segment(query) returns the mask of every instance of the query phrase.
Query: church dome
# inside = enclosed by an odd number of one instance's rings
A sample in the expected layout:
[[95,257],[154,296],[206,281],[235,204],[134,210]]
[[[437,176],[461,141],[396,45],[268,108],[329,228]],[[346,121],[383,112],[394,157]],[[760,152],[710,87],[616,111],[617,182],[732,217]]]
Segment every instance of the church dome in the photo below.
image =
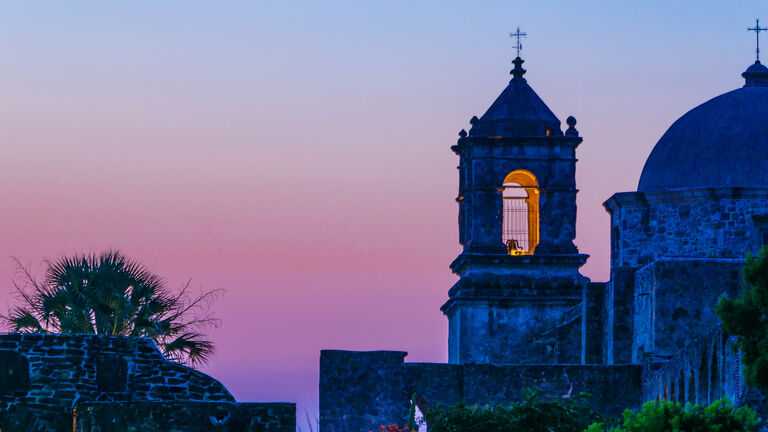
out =
[[768,69],[757,61],[742,74],[746,81],[744,87],[718,96],[694,108],[674,122],[654,147],[644,167],[638,186],[640,192],[724,186],[739,187],[768,187]]

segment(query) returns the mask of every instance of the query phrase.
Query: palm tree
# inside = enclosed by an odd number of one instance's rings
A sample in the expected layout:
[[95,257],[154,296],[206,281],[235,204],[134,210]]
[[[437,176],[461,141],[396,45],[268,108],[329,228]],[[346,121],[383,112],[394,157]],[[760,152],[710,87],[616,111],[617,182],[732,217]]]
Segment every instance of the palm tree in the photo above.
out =
[[107,251],[98,255],[84,254],[63,257],[55,261],[47,261],[47,268],[43,281],[38,281],[29,269],[16,260],[17,268],[20,276],[14,284],[21,304],[12,308],[7,316],[0,317],[12,331],[24,333],[76,333],[147,337],[153,339],[168,359],[197,366],[205,363],[213,352],[214,344],[205,337],[204,331],[211,326],[219,326],[219,321],[208,312],[211,301],[222,294],[222,290],[203,292],[196,296],[191,296],[188,282],[176,294],[167,288],[163,279],[151,272],[147,268],[116,251]]

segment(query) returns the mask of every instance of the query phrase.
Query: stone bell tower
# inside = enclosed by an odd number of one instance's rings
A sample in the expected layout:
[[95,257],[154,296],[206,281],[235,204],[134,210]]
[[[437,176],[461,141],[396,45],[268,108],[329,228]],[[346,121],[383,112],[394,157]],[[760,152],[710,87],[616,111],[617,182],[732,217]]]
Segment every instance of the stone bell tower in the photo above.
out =
[[588,255],[580,254],[574,244],[576,215],[575,150],[582,140],[575,128],[576,121],[572,116],[567,119],[568,128],[563,134],[560,121],[527,83],[520,56],[513,60],[512,80],[481,118],[472,117],[470,133],[461,130],[457,144],[451,148],[459,157],[459,239],[464,251],[451,263],[451,268],[461,279],[449,290],[449,299],[441,308],[449,320],[449,362],[506,364],[585,363],[585,339],[586,291],[590,281],[577,271],[586,261]]

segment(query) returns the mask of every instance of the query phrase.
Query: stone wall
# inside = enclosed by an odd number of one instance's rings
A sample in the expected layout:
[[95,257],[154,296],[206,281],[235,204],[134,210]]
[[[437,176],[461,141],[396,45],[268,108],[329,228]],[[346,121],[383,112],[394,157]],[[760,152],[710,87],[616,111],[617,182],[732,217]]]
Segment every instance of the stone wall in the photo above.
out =
[[675,356],[659,356],[646,354],[643,360],[643,400],[669,400],[685,403],[710,404],[720,398],[728,398],[737,405],[747,405],[756,410],[759,417],[763,419],[768,418],[768,395],[763,391],[745,385],[741,362],[741,356],[735,345],[734,338],[724,333],[721,327],[716,327],[707,334],[679,349]]
[[611,214],[612,237],[611,268],[644,266],[659,257],[709,258],[743,258],[748,251],[754,251],[759,245],[760,232],[766,230],[765,215],[768,215],[768,189],[723,187],[661,192],[631,192],[614,194],[604,205]]
[[440,308],[449,319],[449,363],[534,364],[565,363],[582,363],[586,357],[585,353],[599,348],[599,339],[588,340],[586,336],[586,323],[583,319],[589,301],[600,302],[601,297],[590,294],[599,287],[590,285],[589,280],[577,271],[586,260],[586,255],[542,255],[500,256],[463,254],[452,263],[453,270],[462,277],[449,291],[449,300]]
[[587,288],[584,292],[583,307],[583,323],[584,329],[582,333],[583,340],[582,345],[584,348],[581,363],[586,364],[600,364],[604,363],[603,359],[604,351],[604,346],[601,341],[604,333],[604,325],[606,320],[605,313],[605,295],[608,283],[593,282],[588,284]]
[[596,409],[607,415],[619,415],[624,408],[638,408],[641,402],[641,365],[506,365],[407,363],[403,361],[407,353],[390,351],[361,352],[323,350],[320,359],[320,429],[324,432],[365,432],[390,423],[405,424],[412,395],[417,394],[417,403],[422,409],[437,403],[452,404],[460,401],[483,404],[502,404],[521,400],[523,390],[530,387],[540,387],[551,397],[568,397],[573,394],[586,391],[594,395],[592,403]]
[[74,425],[74,432],[135,432],[152,431],[175,432],[206,432],[210,431],[231,432],[295,432],[295,403],[253,403],[207,402],[190,401],[186,402],[152,402],[144,401],[126,403],[114,402],[85,402],[77,404]]
[[633,354],[632,363],[640,363],[645,352],[661,355],[673,355],[683,347],[707,334],[721,322],[713,310],[721,294],[736,297],[740,291],[741,271],[744,262],[740,259],[694,259],[666,258],[656,260],[637,271],[635,275]]
[[[585,315],[588,279],[577,272],[587,259],[574,245],[576,221],[576,148],[582,141],[572,123],[566,136],[559,129],[559,122],[555,119],[553,124],[540,130],[543,136],[484,136],[475,134],[479,123],[475,123],[468,136],[464,133],[452,149],[459,157],[459,239],[464,249],[450,267],[461,278],[450,290],[449,299],[441,309],[449,320],[449,363],[499,363],[504,364],[583,363],[588,353]],[[524,247],[533,255],[510,256],[504,243],[505,205],[503,185],[510,174],[519,170],[526,171],[529,183],[523,182],[527,196],[522,222],[530,233],[529,239],[538,238],[535,249]]]
[[535,138],[471,137],[460,138],[452,149],[459,157],[459,224],[460,242],[464,247],[464,252],[486,253],[491,250],[504,255],[505,249],[502,239],[502,195],[499,189],[508,174],[516,170],[526,170],[534,175],[538,183],[540,219],[539,224],[541,249],[537,248],[537,253],[578,253],[573,243],[575,232],[577,191],[575,181],[576,158],[575,151],[582,139],[578,137],[561,135]]
[[726,396],[738,404],[744,401],[746,390],[743,384],[739,355],[733,348],[733,341],[717,327],[707,335],[679,349],[675,356],[656,356],[647,354],[643,360],[644,375],[643,380],[643,400],[671,400],[684,403],[708,404]]
[[[655,192],[637,192],[617,193],[603,204],[611,215],[611,281],[607,287],[604,335],[604,358],[606,363],[640,362],[642,351],[656,350],[656,354],[670,354],[681,344],[685,344],[685,333],[690,325],[702,326],[695,314],[705,316],[704,331],[715,324],[708,316],[718,294],[738,288],[739,282],[735,269],[748,252],[757,250],[763,240],[768,240],[768,189],[728,187]],[[658,268],[650,266],[655,260],[697,260],[702,264],[692,264],[696,269],[680,264],[676,270],[669,264],[659,264]],[[651,304],[654,291],[663,297]],[[671,308],[670,315],[660,309]],[[693,317],[685,322],[685,313]],[[689,335],[695,339],[701,333]]]
[[634,306],[634,279],[636,268],[611,268],[611,279],[607,284],[604,299],[604,314],[605,318],[603,332],[604,337],[603,344],[603,363],[608,364],[622,364],[631,363],[631,355],[633,328]]
[[222,384],[207,375],[186,366],[168,361],[162,355],[153,341],[145,338],[111,337],[96,335],[8,334],[0,336],[0,377],[15,377],[0,384],[0,427],[4,430],[71,430],[73,420],[73,411],[76,405],[91,401],[135,402],[146,401],[158,401],[180,403],[191,401],[233,403],[234,399]]

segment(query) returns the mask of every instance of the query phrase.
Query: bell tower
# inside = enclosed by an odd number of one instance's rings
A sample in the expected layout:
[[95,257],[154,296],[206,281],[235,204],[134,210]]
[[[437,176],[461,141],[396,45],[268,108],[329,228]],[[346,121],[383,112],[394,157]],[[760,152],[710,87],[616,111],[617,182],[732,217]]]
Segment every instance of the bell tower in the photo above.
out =
[[563,134],[560,121],[529,85],[524,77],[523,61],[519,55],[513,61],[512,80],[481,118],[471,118],[469,133],[461,130],[457,144],[451,148],[459,157],[459,239],[464,251],[451,263],[451,268],[461,279],[449,290],[449,299],[441,308],[449,320],[449,363],[537,364],[548,363],[584,363],[584,300],[589,280],[577,270],[586,262],[587,255],[580,254],[574,244],[576,215],[575,152],[582,139],[575,128],[576,120],[568,116],[567,129]]

